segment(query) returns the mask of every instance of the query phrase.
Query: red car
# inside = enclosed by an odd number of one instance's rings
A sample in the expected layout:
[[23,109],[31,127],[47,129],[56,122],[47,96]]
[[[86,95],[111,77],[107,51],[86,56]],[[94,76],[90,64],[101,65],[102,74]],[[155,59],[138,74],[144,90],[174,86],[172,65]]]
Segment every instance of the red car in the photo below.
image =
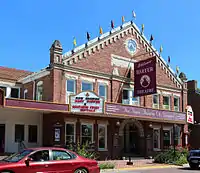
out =
[[97,161],[89,159],[82,157],[71,151],[61,148],[45,147],[43,148],[34,148],[26,149],[21,152],[15,154],[5,158],[2,160],[0,160],[0,172],[3,173],[100,173],[100,170]]

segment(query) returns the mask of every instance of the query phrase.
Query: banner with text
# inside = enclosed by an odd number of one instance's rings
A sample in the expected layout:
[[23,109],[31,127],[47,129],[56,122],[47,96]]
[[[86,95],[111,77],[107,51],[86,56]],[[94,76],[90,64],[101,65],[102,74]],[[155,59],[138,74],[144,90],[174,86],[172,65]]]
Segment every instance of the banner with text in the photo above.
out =
[[98,97],[95,93],[87,91],[77,94],[79,95],[70,96],[70,111],[73,112],[84,112],[99,113],[103,113],[104,107],[104,99],[100,97]]
[[154,57],[134,63],[134,97],[142,96],[157,93],[156,76],[156,57]]

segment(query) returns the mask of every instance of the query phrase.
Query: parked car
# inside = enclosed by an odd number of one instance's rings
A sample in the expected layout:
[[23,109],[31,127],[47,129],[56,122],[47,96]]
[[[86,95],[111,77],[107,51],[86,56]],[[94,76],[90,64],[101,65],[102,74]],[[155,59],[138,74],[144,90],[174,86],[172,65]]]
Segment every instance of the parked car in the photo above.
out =
[[200,150],[190,150],[189,154],[187,158],[187,160],[190,166],[190,168],[194,169],[198,169],[199,168],[200,160]]
[[85,158],[80,156],[73,152],[72,151],[61,148],[45,147],[41,148],[34,148],[24,149],[23,151],[7,157],[0,161],[0,172],[3,173],[23,173],[21,172],[32,173],[40,172],[51,173],[53,172],[58,173],[100,173],[100,169],[98,165],[97,161]]

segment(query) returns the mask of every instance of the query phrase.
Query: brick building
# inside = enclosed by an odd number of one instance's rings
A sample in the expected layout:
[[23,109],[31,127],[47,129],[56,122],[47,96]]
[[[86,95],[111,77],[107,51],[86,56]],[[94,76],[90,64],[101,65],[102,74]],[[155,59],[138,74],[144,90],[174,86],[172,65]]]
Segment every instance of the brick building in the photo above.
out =
[[[20,111],[24,109],[28,112],[34,112],[42,117],[39,122],[43,127],[37,132],[43,137],[41,142],[43,146],[58,145],[64,146],[67,142],[71,141],[83,143],[87,141],[92,142],[96,145],[94,149],[100,153],[101,158],[110,157],[120,157],[128,155],[151,155],[158,151],[166,149],[175,142],[176,145],[185,145],[185,133],[187,128],[186,121],[185,107],[187,106],[187,86],[185,82],[178,78],[172,70],[139,30],[131,21],[119,27],[92,40],[83,45],[76,47],[74,50],[64,53],[60,41],[55,40],[50,49],[50,63],[48,67],[38,72],[29,74],[17,80],[17,82],[20,86],[20,99],[5,98],[4,110],[9,109],[11,110]],[[138,98],[133,97],[134,89],[134,80],[133,67],[135,62],[149,58],[156,55],[157,63],[157,94],[145,96]],[[173,125],[176,124],[175,129],[173,134]]]

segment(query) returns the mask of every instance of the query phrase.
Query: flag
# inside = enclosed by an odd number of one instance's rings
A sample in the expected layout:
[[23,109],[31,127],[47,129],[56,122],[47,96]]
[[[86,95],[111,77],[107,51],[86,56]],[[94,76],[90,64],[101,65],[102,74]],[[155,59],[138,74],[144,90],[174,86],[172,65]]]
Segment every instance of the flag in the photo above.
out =
[[163,49],[162,44],[160,47],[160,53],[162,53]]
[[144,24],[142,24],[142,34],[144,31]]
[[154,39],[152,33],[150,37],[150,41],[151,43]]
[[133,18],[136,18],[136,14],[133,10],[132,13]]
[[75,48],[77,44],[76,39],[74,36],[73,43],[73,44]]
[[90,35],[88,31],[87,34],[87,40],[90,41]]
[[100,36],[101,35],[103,34],[103,30],[101,26],[99,29]]
[[112,19],[111,22],[111,28],[114,29],[114,23]]
[[168,58],[168,64],[170,64],[170,60],[171,60],[169,55]]
[[125,21],[125,18],[126,17],[122,16],[122,25]]
[[176,66],[176,71],[178,75],[180,69],[178,68],[180,67]]

